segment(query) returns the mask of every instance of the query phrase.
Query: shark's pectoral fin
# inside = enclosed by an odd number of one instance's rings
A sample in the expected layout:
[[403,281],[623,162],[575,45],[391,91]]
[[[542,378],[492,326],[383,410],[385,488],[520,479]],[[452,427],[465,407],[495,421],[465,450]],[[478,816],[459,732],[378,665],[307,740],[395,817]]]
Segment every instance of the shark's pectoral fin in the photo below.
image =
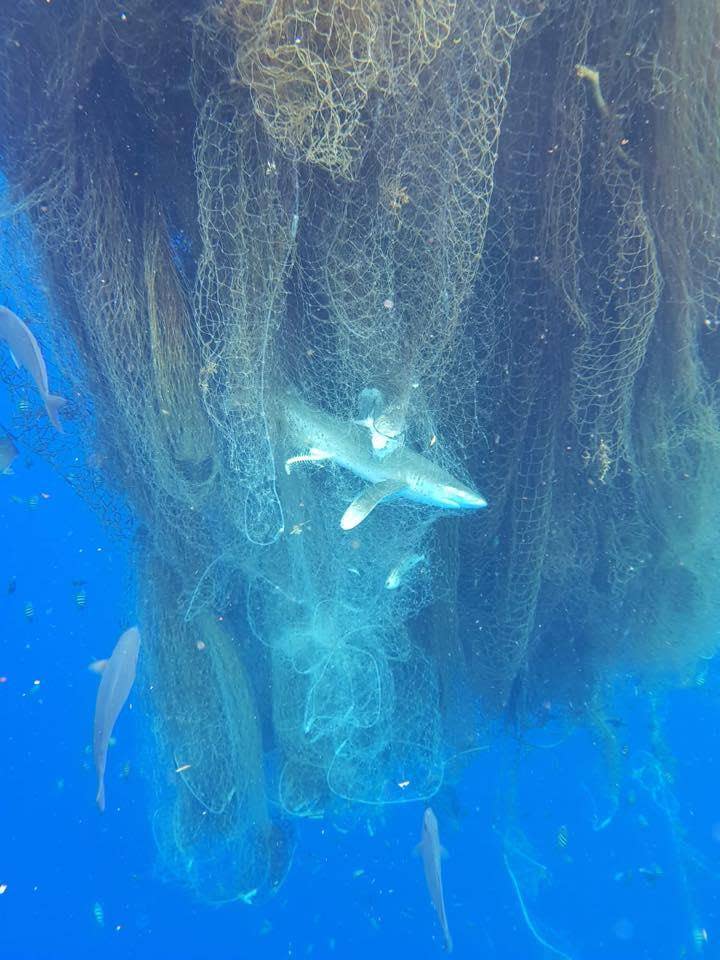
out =
[[288,458],[285,462],[285,471],[289,476],[292,465],[299,463],[312,462],[318,462],[332,458],[332,454],[317,448],[311,448],[307,454],[299,455]]
[[340,525],[343,530],[351,530],[360,524],[382,500],[397,494],[406,488],[406,484],[401,481],[389,479],[380,482],[364,490],[349,506],[341,518]]

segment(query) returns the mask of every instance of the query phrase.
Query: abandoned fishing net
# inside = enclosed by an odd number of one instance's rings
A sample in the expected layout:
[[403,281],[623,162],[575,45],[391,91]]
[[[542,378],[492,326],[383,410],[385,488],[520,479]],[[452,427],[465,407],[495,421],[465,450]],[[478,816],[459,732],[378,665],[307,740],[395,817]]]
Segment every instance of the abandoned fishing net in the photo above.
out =
[[[160,757],[155,831],[167,865],[208,901],[251,900],[275,890],[289,868],[291,819],[430,798],[441,788],[448,760],[473,749],[486,726],[502,715],[525,727],[557,713],[594,716],[604,685],[623,669],[651,678],[680,676],[717,644],[720,428],[715,387],[720,298],[720,132],[712,109],[720,94],[718,14],[702,2],[680,18],[673,3],[474,0],[428,4],[185,0],[169,16],[147,0],[83,0],[42,6],[21,0],[6,18],[0,58],[0,167],[10,183],[4,230],[25,230],[39,251],[54,353],[72,389],[71,412],[86,423],[96,467],[132,512],[146,656],[143,668]],[[27,278],[2,256],[3,302],[28,311]],[[33,417],[22,436],[52,458],[54,442]]]

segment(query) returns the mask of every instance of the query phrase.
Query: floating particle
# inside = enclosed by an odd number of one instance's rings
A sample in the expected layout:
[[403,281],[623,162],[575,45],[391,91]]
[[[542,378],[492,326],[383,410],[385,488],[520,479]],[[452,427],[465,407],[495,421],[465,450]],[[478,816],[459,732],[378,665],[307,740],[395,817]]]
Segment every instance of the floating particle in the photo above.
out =
[[198,640],[196,644],[196,649],[200,651],[202,651],[206,649],[206,644],[203,640]]
[[398,787],[403,790],[407,788],[410,784],[410,780],[403,780],[399,782],[398,783]]
[[84,609],[87,603],[87,597],[86,593],[84,589],[80,589],[75,596],[75,602],[79,609]]
[[383,307],[387,310],[392,310],[394,306],[394,302],[391,298],[386,298],[383,302]]
[[568,829],[566,825],[561,825],[558,830],[557,837],[557,844],[560,849],[564,849],[567,848],[569,840],[569,833]]
[[8,679],[7,676],[0,676],[0,684],[4,684],[6,683]]
[[360,868],[356,869],[353,873],[353,878],[357,879],[363,876],[365,872],[364,869]]
[[98,925],[102,927],[104,926],[104,911],[102,906],[99,902],[95,902],[93,906],[93,915]]
[[180,774],[190,769],[192,765],[188,763],[185,763],[178,766],[175,771],[176,774]]
[[101,675],[107,666],[109,660],[105,659],[99,659],[92,662],[88,665],[88,669],[92,672],[96,674]]
[[633,923],[627,918],[623,917],[618,919],[613,926],[613,932],[618,939],[625,942],[632,940],[635,932]]
[[30,622],[34,620],[34,607],[31,601],[27,601],[24,606],[24,615],[26,620]]
[[1,883],[0,886],[0,895],[1,895],[5,894],[9,886],[5,883]]

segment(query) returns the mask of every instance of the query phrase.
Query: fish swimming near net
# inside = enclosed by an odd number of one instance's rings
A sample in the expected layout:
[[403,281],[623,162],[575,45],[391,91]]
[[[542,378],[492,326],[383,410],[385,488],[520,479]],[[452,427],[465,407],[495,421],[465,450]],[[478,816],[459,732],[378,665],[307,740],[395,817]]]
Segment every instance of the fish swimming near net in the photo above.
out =
[[417,849],[422,858],[426,882],[431,899],[438,916],[442,930],[446,952],[452,952],[452,941],[449,930],[444,901],[441,863],[445,852],[440,843],[437,819],[432,809],[428,807],[425,811],[423,819],[422,836]]
[[46,364],[37,340],[25,323],[14,313],[6,307],[0,307],[0,339],[7,343],[16,366],[25,368],[32,378],[39,392],[49,418],[55,429],[62,433],[63,428],[58,415],[59,411],[66,402],[64,398],[50,393]]
[[0,437],[0,474],[7,472],[18,455],[18,450],[13,441],[9,436],[4,437]]
[[105,810],[105,792],[104,777],[106,766],[107,752],[112,732],[120,712],[128,697],[135,678],[140,641],[140,633],[135,626],[122,633],[103,671],[97,695],[95,712],[93,750],[98,782],[98,789],[96,801],[101,812]]

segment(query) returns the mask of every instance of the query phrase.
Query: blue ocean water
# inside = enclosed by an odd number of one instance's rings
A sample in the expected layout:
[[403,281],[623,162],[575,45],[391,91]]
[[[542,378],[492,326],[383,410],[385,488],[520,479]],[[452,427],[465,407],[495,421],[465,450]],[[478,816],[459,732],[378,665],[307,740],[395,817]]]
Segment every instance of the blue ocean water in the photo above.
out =
[[[414,848],[419,839],[423,807],[414,803],[387,809],[380,822],[361,819],[347,831],[322,820],[300,823],[290,875],[268,904],[203,907],[158,870],[144,780],[148,722],[140,695],[133,695],[118,723],[107,774],[108,808],[102,816],[97,810],[90,744],[97,679],[87,664],[108,655],[120,631],[133,620],[132,578],[126,545],[110,534],[64,480],[37,456],[22,454],[11,476],[0,476],[0,527],[5,548],[0,554],[0,710],[2,725],[0,956],[17,960],[95,957],[231,960],[253,958],[441,956],[442,940]],[[520,739],[506,733],[475,756],[435,804],[443,842],[450,854],[443,867],[447,912],[457,957],[675,960],[684,956],[717,955],[720,812],[717,797],[718,690],[710,668],[691,687],[659,699],[653,720],[648,692],[620,679],[615,718],[623,746],[617,809],[613,804],[600,744],[592,730],[556,730]],[[0,402],[4,417],[10,399],[3,393]],[[662,741],[652,734],[656,723],[662,724]]]

